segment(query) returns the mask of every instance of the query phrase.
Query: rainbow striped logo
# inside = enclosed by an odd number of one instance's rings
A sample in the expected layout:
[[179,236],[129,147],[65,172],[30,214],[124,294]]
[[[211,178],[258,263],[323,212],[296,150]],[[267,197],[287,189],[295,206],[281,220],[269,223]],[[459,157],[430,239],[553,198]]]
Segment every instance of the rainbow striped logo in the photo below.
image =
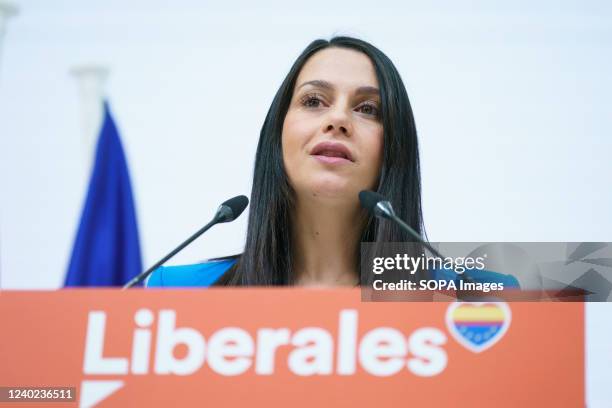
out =
[[481,352],[491,347],[501,339],[509,328],[511,319],[511,311],[508,305],[503,302],[457,302],[451,304],[447,310],[446,317],[446,322],[448,330],[459,343],[468,349],[476,353]]

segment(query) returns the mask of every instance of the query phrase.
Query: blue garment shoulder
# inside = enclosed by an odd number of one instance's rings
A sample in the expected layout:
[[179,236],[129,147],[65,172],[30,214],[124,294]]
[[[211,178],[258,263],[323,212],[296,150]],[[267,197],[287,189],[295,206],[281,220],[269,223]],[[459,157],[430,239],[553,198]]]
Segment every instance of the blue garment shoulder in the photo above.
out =
[[[465,273],[469,275],[473,282],[478,283],[492,283],[503,284],[504,289],[512,288],[516,289],[520,289],[520,283],[514,276],[493,271],[488,270],[468,269],[466,268]],[[432,278],[436,280],[454,281],[457,286],[462,277],[451,269],[446,269],[437,269],[432,271]]]
[[211,286],[237,261],[234,259],[225,259],[223,260],[215,260],[197,264],[174,266],[163,266],[156,269],[150,276],[146,283],[146,287],[206,287]]

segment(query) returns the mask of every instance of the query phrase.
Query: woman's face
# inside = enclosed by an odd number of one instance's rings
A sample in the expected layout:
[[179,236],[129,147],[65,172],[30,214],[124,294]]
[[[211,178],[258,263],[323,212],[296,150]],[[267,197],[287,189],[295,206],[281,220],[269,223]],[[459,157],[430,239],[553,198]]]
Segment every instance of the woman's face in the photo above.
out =
[[291,185],[299,197],[310,196],[345,199],[349,201],[357,201],[360,190],[375,188],[381,168],[383,145],[383,128],[380,118],[380,97],[375,70],[369,58],[364,54],[354,50],[339,48],[328,48],[314,54],[304,65],[296,81],[292,99],[283,125],[282,144],[284,164]]

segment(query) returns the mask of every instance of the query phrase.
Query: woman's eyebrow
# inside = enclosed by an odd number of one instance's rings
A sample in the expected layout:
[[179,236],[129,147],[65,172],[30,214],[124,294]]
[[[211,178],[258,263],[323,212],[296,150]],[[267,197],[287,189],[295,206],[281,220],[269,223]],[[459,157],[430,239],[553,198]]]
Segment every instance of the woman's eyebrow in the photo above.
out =
[[358,88],[355,92],[356,95],[380,95],[380,92],[378,88],[371,86],[363,86]]
[[[328,90],[334,90],[335,88],[330,82],[323,80],[313,80],[302,83],[295,89],[298,90],[307,85],[312,85],[312,86]],[[371,95],[379,95],[380,93],[379,89],[375,87],[371,86],[363,86],[358,88],[355,92],[356,95],[364,95],[362,94]]]
[[312,80],[303,83],[297,87],[296,91],[297,90],[307,85],[311,85],[315,87],[321,88],[329,90],[333,90],[334,86],[330,83],[328,81],[320,80]]

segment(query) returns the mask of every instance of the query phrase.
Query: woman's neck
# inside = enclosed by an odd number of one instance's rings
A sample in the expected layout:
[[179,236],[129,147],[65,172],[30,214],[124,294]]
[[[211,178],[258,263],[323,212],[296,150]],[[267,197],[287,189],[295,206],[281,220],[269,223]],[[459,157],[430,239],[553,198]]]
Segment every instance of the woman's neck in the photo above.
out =
[[328,286],[353,286],[358,283],[359,278],[356,261],[364,219],[362,211],[358,204],[343,204],[318,200],[304,201],[297,200],[292,222],[293,256],[293,267],[295,279],[294,285],[307,286],[319,285]]

